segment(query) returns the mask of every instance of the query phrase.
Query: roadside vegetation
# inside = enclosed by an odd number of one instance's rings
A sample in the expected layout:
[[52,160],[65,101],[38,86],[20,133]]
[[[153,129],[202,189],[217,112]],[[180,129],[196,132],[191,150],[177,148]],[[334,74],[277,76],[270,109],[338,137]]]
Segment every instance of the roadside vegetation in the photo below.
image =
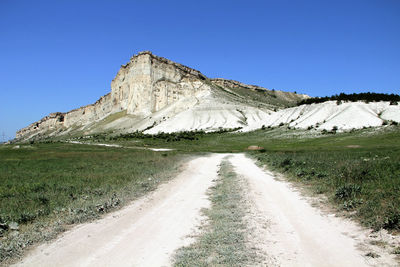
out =
[[27,144],[0,146],[0,263],[6,260],[21,254],[22,250],[31,244],[50,239],[60,232],[64,231],[70,225],[98,218],[103,214],[116,208],[154,189],[159,184],[173,176],[177,171],[181,157],[174,152],[155,152],[144,150],[138,150],[63,143],[55,143],[49,144],[42,143],[38,144]]
[[174,266],[245,266],[254,265],[259,256],[246,245],[246,238],[247,226],[244,218],[246,211],[246,205],[243,198],[239,179],[233,169],[229,162],[225,160],[221,165],[218,179],[215,186],[211,188],[209,194],[211,202],[211,208],[202,210],[207,219],[207,224],[203,226],[202,231],[193,244],[183,247],[176,252]]
[[332,203],[336,205],[339,209],[352,212],[352,216],[356,216],[364,225],[378,230],[383,229],[400,231],[400,150],[388,148],[375,149],[363,148],[355,148],[339,149],[335,151],[318,148],[314,150],[300,151],[286,151],[263,153],[256,156],[259,161],[266,164],[274,170],[285,173],[287,177],[311,187],[315,193],[326,195]]

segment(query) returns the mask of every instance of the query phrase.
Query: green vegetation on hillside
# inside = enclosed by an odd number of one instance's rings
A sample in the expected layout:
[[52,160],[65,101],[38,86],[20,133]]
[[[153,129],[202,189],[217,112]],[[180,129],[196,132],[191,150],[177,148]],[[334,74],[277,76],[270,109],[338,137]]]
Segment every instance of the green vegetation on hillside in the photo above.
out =
[[280,108],[285,107],[290,107],[295,106],[302,97],[298,95],[286,92],[272,90],[262,89],[252,89],[241,87],[223,87],[215,84],[209,83],[221,92],[225,93],[225,97],[232,98],[239,102],[244,102],[248,104],[253,104],[264,106]]
[[348,94],[342,93],[330,96],[320,97],[316,97],[305,99],[299,102],[298,105],[318,103],[320,103],[328,101],[336,101],[339,103],[342,101],[349,101],[353,102],[360,101],[370,102],[389,101],[394,105],[398,105],[397,104],[400,100],[400,95],[394,94],[374,93],[369,92],[365,93],[358,93]]
[[122,110],[124,111],[117,112],[110,115],[105,118],[99,122],[96,126],[98,128],[102,127],[118,119],[122,118],[127,115],[127,110]]

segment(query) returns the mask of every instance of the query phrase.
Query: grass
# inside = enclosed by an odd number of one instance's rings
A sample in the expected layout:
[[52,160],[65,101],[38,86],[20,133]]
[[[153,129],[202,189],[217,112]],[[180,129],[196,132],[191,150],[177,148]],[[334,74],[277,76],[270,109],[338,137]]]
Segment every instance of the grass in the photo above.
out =
[[100,129],[110,123],[127,115],[127,110],[122,110],[124,111],[117,112],[110,115],[100,121],[96,126],[96,128]]
[[[31,244],[54,237],[57,233],[63,231],[69,224],[78,223],[97,218],[102,214],[115,208],[152,190],[160,183],[171,177],[178,167],[180,156],[174,152],[156,152],[140,150],[59,143],[45,144],[21,145],[19,149],[13,149],[13,146],[0,146],[0,262],[21,254],[23,248]],[[10,227],[19,227],[18,232],[11,230]]]
[[[155,188],[158,184],[172,176],[178,165],[179,160],[187,154],[197,154],[211,152],[244,152],[249,145],[262,146],[265,150],[249,152],[260,164],[266,164],[272,169],[284,173],[287,178],[309,187],[316,193],[326,195],[333,206],[350,214],[364,225],[378,229],[384,228],[393,231],[400,231],[400,126],[388,126],[378,129],[364,129],[348,133],[322,134],[315,131],[292,130],[285,126],[246,133],[187,133],[175,134],[161,138],[146,136],[113,139],[108,136],[97,135],[87,142],[98,141],[134,147],[160,147],[176,149],[170,152],[163,152],[60,143],[36,143],[29,145],[21,144],[19,149],[13,149],[14,145],[0,146],[0,261],[21,254],[25,246],[52,238],[71,224],[98,218],[102,213],[112,210],[137,197]],[[243,221],[235,221],[239,224],[234,227],[229,223],[217,223],[233,219],[222,211],[234,208],[234,214],[240,214],[240,207],[227,205],[241,200],[234,198],[236,178],[232,177],[227,166],[223,165],[222,172],[228,174],[214,189],[212,194],[213,208],[205,213],[210,219],[206,237],[200,237],[200,241],[182,251],[177,263],[190,265],[195,258],[204,263],[211,261],[216,264],[226,264],[229,251],[237,250],[239,254],[230,255],[238,262],[249,260],[241,254],[245,249],[243,245],[229,243],[230,238],[237,236],[240,244],[244,238],[232,232],[225,241],[221,231],[228,233],[236,227],[241,232]],[[7,228],[16,226],[20,228],[18,232]],[[225,248],[219,252],[218,247]]]
[[208,224],[204,226],[203,233],[199,236],[195,242],[188,246],[183,247],[178,250],[175,257],[175,266],[248,266],[253,264],[257,259],[257,255],[246,246],[246,234],[247,228],[245,220],[243,219],[246,211],[239,180],[232,168],[229,162],[225,160],[222,162],[217,183],[211,189],[209,193],[211,204],[211,208],[203,210],[204,215],[208,218]]

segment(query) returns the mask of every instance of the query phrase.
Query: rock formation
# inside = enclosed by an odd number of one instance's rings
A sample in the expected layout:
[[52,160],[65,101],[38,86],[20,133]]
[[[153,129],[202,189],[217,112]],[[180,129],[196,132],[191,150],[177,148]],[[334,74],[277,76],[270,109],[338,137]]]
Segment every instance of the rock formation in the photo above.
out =
[[[82,135],[100,132],[128,132],[138,130],[144,130],[148,132],[161,131],[189,130],[198,127],[207,130],[213,130],[223,127],[233,127],[246,124],[247,119],[241,118],[247,114],[260,119],[274,109],[292,105],[307,96],[291,93],[268,90],[259,86],[247,85],[236,81],[221,79],[209,79],[198,71],[145,51],[133,56],[127,64],[122,66],[111,83],[111,92],[92,104],[64,113],[59,112],[53,113],[30,125],[18,131],[16,135],[17,139],[23,140],[63,135]],[[194,120],[185,122],[183,127],[176,126],[171,128],[168,123],[183,112],[187,115],[187,111],[193,111],[187,119]],[[271,104],[267,97],[261,101],[257,95],[251,99],[237,89],[257,92],[270,97]],[[205,118],[212,122],[207,124],[194,122]],[[234,120],[228,123],[229,118]]]

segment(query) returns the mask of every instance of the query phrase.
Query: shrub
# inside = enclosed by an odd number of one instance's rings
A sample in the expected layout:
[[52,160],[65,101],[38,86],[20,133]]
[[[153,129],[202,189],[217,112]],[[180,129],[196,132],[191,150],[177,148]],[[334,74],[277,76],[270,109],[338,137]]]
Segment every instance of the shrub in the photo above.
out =
[[343,200],[353,198],[358,194],[361,192],[361,188],[359,185],[353,184],[347,184],[338,188],[335,193],[335,198]]
[[400,210],[396,211],[392,210],[394,211],[390,211],[386,214],[385,219],[383,224],[383,228],[388,230],[395,229],[400,229]]
[[285,167],[291,165],[292,162],[290,158],[286,158],[281,162],[280,166],[283,167]]
[[350,199],[350,200],[343,201],[345,202],[343,203],[342,208],[347,211],[349,211],[355,209],[358,205],[362,203],[362,201],[357,199],[353,200],[354,199]]
[[36,217],[36,215],[32,213],[28,212],[23,212],[20,214],[20,218],[18,219],[18,223],[25,223],[33,221]]

